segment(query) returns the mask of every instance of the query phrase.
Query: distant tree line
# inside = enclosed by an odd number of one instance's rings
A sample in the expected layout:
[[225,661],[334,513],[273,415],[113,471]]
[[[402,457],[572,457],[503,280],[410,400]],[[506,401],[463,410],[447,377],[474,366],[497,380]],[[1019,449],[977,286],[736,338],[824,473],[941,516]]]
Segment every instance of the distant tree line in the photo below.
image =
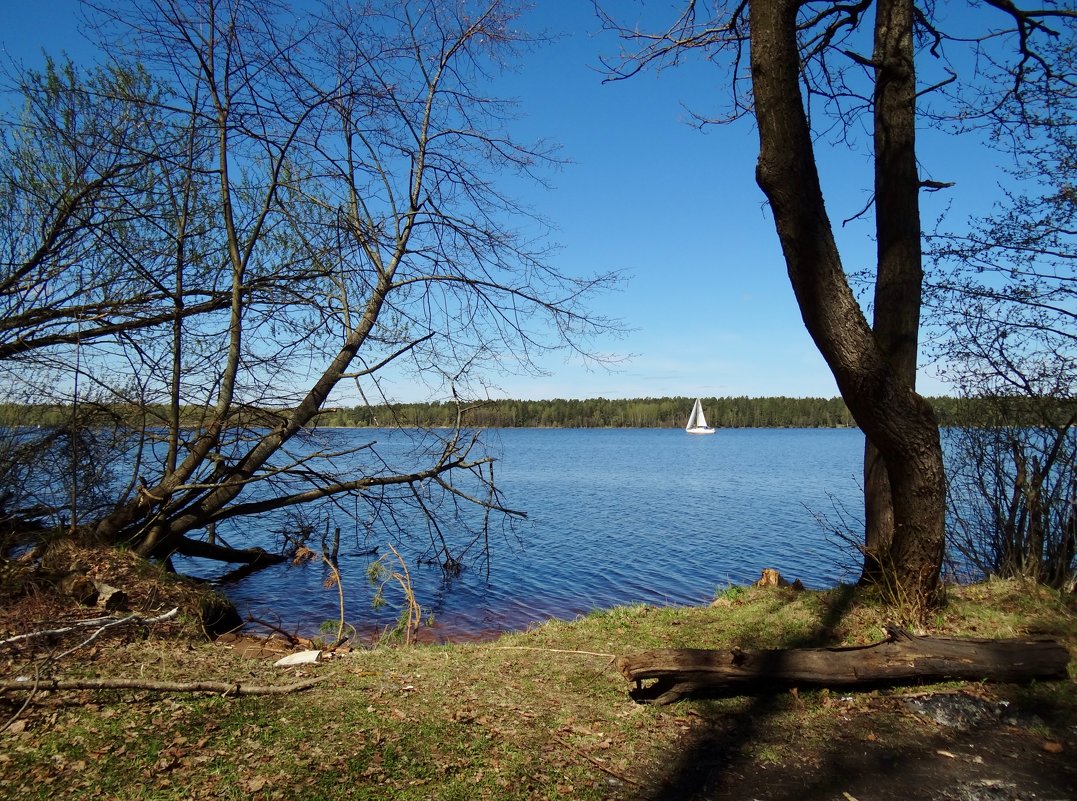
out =
[[[327,427],[447,427],[456,424],[458,410],[463,409],[463,425],[476,428],[678,428],[684,425],[695,398],[664,397],[660,398],[606,399],[489,400],[458,404],[451,402],[404,403],[330,408],[317,416],[316,425]],[[708,422],[720,428],[843,428],[857,425],[841,398],[743,397],[702,398]],[[1044,405],[1057,406],[1056,418],[1074,414],[1072,401],[1035,399],[1019,397],[959,398],[946,396],[929,399],[943,426],[969,428],[1008,426],[1038,426],[1045,416]],[[34,405],[0,404],[0,420],[16,425],[62,427],[71,420],[71,410],[62,404]],[[235,415],[233,422],[235,428],[274,428],[289,411],[248,408]],[[130,423],[136,414],[152,426],[155,418],[163,424],[168,409],[151,405],[137,409],[118,406],[99,409],[99,415]],[[202,407],[184,406],[179,417],[184,426],[197,426],[208,411]]]
[[[671,428],[684,426],[695,398],[685,397],[614,399],[599,398],[585,399],[502,400],[476,403],[467,407],[466,422],[472,426],[486,428],[515,427],[570,428]],[[746,427],[846,427],[854,424],[841,398],[764,398],[730,397],[702,399],[708,422],[723,428]],[[446,426],[454,424],[457,408],[454,403],[416,403],[385,406],[364,406],[334,410],[321,416],[318,424],[333,426]]]
[[[675,428],[684,426],[694,400],[687,397],[664,397],[660,398],[606,399],[501,400],[478,403],[468,406],[465,418],[468,425],[484,428],[518,427],[569,428]],[[721,428],[831,428],[854,427],[855,423],[842,398],[747,397],[703,398],[703,406],[709,423]],[[346,427],[412,426],[451,426],[458,410],[456,404],[433,402],[340,408],[327,411],[319,417],[319,425]],[[1003,424],[1034,424],[1036,413],[1025,399],[1014,398],[1007,404],[999,404],[997,399],[973,399],[938,397],[930,400],[943,426],[977,426]]]

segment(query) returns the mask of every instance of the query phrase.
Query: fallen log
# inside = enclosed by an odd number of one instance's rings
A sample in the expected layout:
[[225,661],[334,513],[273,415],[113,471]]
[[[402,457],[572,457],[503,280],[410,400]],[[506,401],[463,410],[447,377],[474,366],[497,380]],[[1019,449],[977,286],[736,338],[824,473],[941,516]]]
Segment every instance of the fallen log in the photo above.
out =
[[888,627],[886,640],[863,646],[760,650],[655,649],[619,657],[618,666],[623,676],[635,685],[628,694],[639,703],[669,704],[688,696],[727,695],[740,690],[762,690],[780,686],[848,687],[906,683],[914,681],[964,680],[1013,682],[1065,678],[1070,655],[1064,646],[1052,640],[963,640],[916,636],[896,627]]

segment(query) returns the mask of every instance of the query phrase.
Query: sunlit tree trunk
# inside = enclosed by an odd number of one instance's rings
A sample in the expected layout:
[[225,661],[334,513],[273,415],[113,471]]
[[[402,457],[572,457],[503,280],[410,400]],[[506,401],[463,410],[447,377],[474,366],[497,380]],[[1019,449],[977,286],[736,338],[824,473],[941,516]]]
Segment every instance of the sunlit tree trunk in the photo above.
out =
[[791,282],[807,328],[831,369],[854,418],[885,459],[891,490],[895,527],[882,570],[893,599],[920,605],[932,602],[936,595],[944,545],[945,485],[938,427],[930,406],[918,396],[878,342],[852,292],[843,269],[824,202],[810,133],[800,89],[796,17],[800,3],[792,0],[750,4],[752,86],[760,140],[757,181],[769,199]]
[[[913,42],[913,0],[877,0],[873,59],[875,71],[874,110],[875,198],[877,255],[873,329],[878,346],[897,377],[915,390],[923,280],[919,202],[919,177],[915,152],[916,88]],[[877,583],[881,578],[881,567],[889,561],[895,523],[890,483],[884,458],[870,438],[865,443],[864,476],[865,514],[865,546],[862,582]]]

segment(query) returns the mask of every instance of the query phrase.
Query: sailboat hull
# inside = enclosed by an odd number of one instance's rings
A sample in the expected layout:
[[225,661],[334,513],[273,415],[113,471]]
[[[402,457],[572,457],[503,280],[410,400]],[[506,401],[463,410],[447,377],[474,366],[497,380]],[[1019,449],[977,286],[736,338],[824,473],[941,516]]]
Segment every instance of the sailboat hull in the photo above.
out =
[[713,428],[709,428],[698,427],[694,428],[689,428],[685,429],[687,434],[714,434],[716,430]]

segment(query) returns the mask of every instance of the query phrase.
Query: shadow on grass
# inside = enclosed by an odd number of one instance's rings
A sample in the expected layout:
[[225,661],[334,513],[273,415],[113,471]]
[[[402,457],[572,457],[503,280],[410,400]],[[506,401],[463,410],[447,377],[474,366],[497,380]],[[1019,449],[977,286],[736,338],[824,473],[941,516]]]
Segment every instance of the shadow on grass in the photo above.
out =
[[[746,707],[735,713],[712,706],[702,706],[698,712],[704,721],[680,746],[680,751],[671,761],[666,775],[659,778],[656,787],[641,796],[648,801],[686,801],[726,797],[739,798],[737,787],[745,779],[753,786],[765,784],[761,777],[744,777],[738,773],[738,765],[751,766],[750,750],[770,728],[775,716],[789,708],[789,693],[784,689],[763,690],[751,698]],[[856,596],[856,588],[850,585],[839,588],[818,624],[811,633],[787,642],[785,648],[823,647],[836,644],[835,630],[852,606]],[[796,786],[788,788],[792,796],[768,794],[768,798],[802,798],[809,785],[809,778],[806,774]],[[774,786],[773,791],[782,792],[782,788]]]
[[[824,721],[790,715],[791,707],[802,702],[784,687],[751,695],[729,693],[737,702],[700,703],[693,709],[698,722],[667,758],[651,785],[637,796],[648,801],[718,801],[748,799],[772,801],[817,801],[847,798],[898,801],[959,798],[980,801],[1016,801],[1020,798],[1077,798],[1077,765],[1066,742],[1077,729],[1073,724],[1077,694],[1067,691],[1072,678],[1057,687],[1008,685],[996,691],[995,714],[968,726],[925,720],[917,724],[897,705],[892,715],[884,704],[879,715],[826,716]],[[835,632],[854,604],[858,593],[854,587],[842,587],[832,594],[819,621],[809,633],[782,643],[787,648],[827,647],[838,644]],[[938,691],[936,697],[962,699],[966,692]],[[777,753],[768,753],[769,743],[775,743]],[[1059,741],[1049,748],[1049,735]]]

